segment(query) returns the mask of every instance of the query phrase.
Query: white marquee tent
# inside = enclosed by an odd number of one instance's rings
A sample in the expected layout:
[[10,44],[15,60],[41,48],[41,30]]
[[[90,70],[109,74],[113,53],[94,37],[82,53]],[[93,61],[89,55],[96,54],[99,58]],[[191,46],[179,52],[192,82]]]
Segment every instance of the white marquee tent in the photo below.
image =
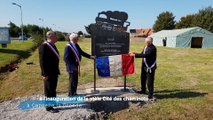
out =
[[169,30],[162,30],[158,32],[151,35],[152,38],[153,36],[153,41],[154,45],[159,46],[175,47],[184,48],[213,48],[213,33],[210,32],[206,30],[199,27],[194,27],[190,28],[181,29]]

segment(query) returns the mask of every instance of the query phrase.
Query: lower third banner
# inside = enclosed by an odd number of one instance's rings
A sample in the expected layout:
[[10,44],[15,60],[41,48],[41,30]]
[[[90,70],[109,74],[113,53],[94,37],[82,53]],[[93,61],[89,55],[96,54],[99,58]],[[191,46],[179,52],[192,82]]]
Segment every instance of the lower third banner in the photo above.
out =
[[110,76],[119,76],[123,75],[132,74],[134,73],[134,57],[129,55],[130,54],[121,54],[123,55],[106,56],[100,57],[96,57],[96,66],[98,71],[98,75],[101,76],[105,77]]

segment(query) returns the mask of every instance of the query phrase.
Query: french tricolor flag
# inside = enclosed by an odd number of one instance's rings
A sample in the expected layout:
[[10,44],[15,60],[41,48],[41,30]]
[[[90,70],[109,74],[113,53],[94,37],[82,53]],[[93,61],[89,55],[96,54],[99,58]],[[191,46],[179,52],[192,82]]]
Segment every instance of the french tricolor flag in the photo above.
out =
[[100,57],[96,57],[96,66],[98,71],[98,75],[103,77],[112,76],[120,76],[129,74],[133,74],[134,72],[134,57],[129,55],[130,54],[121,54],[123,55],[106,56]]

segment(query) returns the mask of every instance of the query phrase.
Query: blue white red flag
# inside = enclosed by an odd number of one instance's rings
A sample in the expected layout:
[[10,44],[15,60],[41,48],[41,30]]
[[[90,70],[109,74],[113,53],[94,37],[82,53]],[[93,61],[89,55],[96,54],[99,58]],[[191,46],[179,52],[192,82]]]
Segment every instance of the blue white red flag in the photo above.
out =
[[134,57],[129,55],[130,54],[121,54],[123,55],[106,56],[100,57],[96,57],[96,66],[98,71],[98,75],[101,76],[105,77],[110,76],[120,76],[129,74],[133,74],[134,72]]

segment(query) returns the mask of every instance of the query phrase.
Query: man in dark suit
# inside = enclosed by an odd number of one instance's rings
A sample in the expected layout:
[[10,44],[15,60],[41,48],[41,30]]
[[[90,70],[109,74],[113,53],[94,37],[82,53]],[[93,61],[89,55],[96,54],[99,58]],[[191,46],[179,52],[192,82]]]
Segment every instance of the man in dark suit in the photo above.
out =
[[[39,56],[40,62],[41,72],[44,82],[44,93],[47,98],[54,97],[56,97],[56,91],[58,79],[58,75],[60,74],[59,67],[59,53],[55,45],[55,44],[57,41],[56,33],[53,31],[48,31],[46,35],[47,37],[47,41],[44,42],[39,48]],[[47,106],[46,109],[48,111],[52,113],[55,113],[59,111],[55,109],[51,106]]]
[[78,74],[80,74],[80,62],[82,57],[80,56],[83,56],[90,59],[95,59],[95,57],[88,54],[83,51],[78,44],[79,35],[72,33],[69,38],[70,38],[70,40],[67,45],[65,49],[64,58],[64,60],[66,64],[66,69],[69,74],[69,89],[68,96],[78,95],[77,94],[78,77]]
[[151,37],[147,37],[145,40],[146,47],[145,45],[145,47],[141,53],[132,53],[132,55],[133,55],[137,58],[143,58],[142,60],[141,77],[141,91],[138,91],[138,93],[143,94],[147,93],[146,92],[146,80],[148,80],[148,85],[147,83],[148,89],[148,97],[149,99],[153,99],[154,85],[154,81],[155,71],[157,67],[156,62],[156,54],[157,50],[155,46],[154,46],[152,42],[153,42],[153,39]]

